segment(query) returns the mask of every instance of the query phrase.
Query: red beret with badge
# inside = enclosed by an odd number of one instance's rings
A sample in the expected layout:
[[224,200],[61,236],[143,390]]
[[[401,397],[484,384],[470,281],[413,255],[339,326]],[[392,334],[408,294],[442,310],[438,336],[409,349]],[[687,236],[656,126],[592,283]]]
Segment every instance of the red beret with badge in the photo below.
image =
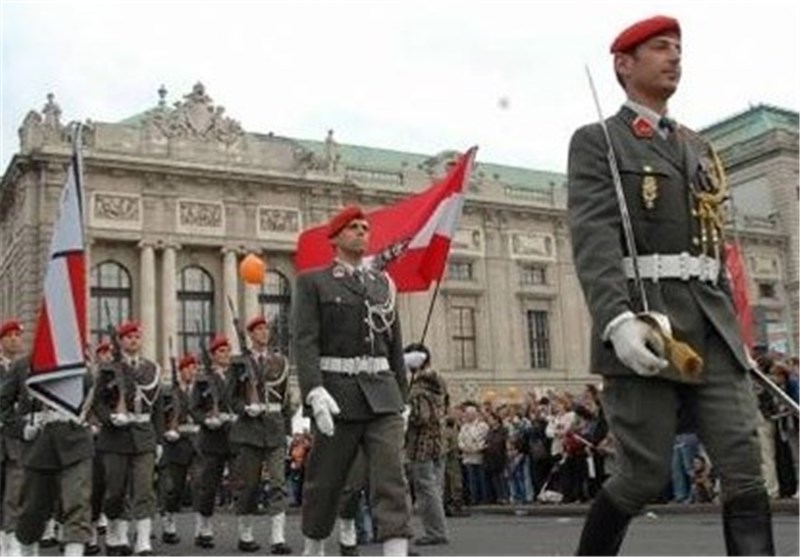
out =
[[214,337],[209,345],[209,350],[212,354],[224,346],[230,348],[230,343],[226,336],[219,334]]
[[675,33],[680,37],[681,33],[680,24],[676,19],[666,16],[659,15],[635,23],[624,30],[615,38],[610,48],[612,54],[627,52],[651,38],[655,36],[671,32]]
[[117,329],[117,333],[120,339],[134,333],[141,334],[141,327],[138,322],[134,321],[126,321],[119,325]]
[[5,322],[0,325],[0,338],[3,338],[7,335],[11,333],[16,332],[22,334],[23,330],[22,324],[16,320],[10,320]]
[[333,238],[339,234],[350,222],[356,219],[366,219],[362,209],[355,205],[351,205],[345,207],[330,220],[328,224],[328,238]]
[[182,370],[192,365],[196,365],[198,362],[196,357],[193,354],[189,353],[182,357],[178,365],[178,370]]
[[97,356],[104,353],[112,351],[112,346],[110,342],[105,339],[97,344],[94,351]]
[[246,329],[248,332],[252,332],[252,330],[258,326],[263,325],[267,325],[266,317],[262,316],[256,316],[251,318],[246,325]]

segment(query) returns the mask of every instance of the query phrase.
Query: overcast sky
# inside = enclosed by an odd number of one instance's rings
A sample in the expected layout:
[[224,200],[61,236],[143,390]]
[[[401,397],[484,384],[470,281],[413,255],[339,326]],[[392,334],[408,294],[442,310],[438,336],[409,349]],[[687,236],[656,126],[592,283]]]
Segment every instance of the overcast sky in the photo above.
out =
[[167,86],[169,104],[181,99],[197,80],[204,82],[208,94],[248,131],[322,140],[330,127],[340,142],[428,154],[478,144],[480,161],[565,172],[568,138],[577,126],[597,118],[583,66],[591,67],[605,114],[614,112],[624,99],[611,71],[610,42],[619,31],[638,19],[661,13],[678,17],[683,27],[684,63],[683,83],[671,103],[671,115],[690,127],[704,127],[762,102],[797,111],[800,107],[800,2],[794,1],[525,1],[297,1],[47,2],[2,0],[1,112],[2,146],[0,164],[3,172],[19,146],[17,130],[28,110],[42,108],[47,92],[53,92],[63,111],[62,120],[116,121],[156,106],[160,84]]

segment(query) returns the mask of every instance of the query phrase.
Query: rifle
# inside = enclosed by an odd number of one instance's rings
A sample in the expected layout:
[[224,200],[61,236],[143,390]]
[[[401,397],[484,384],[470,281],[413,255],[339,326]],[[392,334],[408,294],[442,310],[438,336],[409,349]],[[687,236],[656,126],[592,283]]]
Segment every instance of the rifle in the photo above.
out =
[[212,417],[218,417],[220,413],[219,410],[219,403],[213,392],[211,384],[211,375],[213,372],[213,365],[212,360],[201,334],[201,329],[199,321],[195,321],[195,326],[199,339],[199,349],[201,357],[201,362],[205,372],[204,376],[199,376],[195,381],[195,386],[198,390],[201,401],[200,409],[204,412],[210,413]]
[[[112,366],[98,369],[105,389],[105,397],[107,404],[115,407],[115,412],[121,414],[127,414],[128,410],[126,404],[124,388],[124,380],[122,376],[122,371],[119,366]],[[104,306],[107,322],[107,330],[112,346],[112,359],[115,364],[121,363],[122,359],[122,353],[121,346],[117,332],[111,317],[110,309],[107,301],[104,301]]]
[[251,351],[247,344],[246,337],[234,308],[231,298],[226,296],[234,328],[239,342],[242,359],[239,369],[239,381],[247,381],[247,403],[260,403],[258,392],[258,380],[252,364]]
[[112,319],[110,309],[107,301],[104,301],[104,308],[108,324],[107,325],[107,333],[112,345],[112,353],[113,361],[117,363],[122,361],[122,351],[118,335]]
[[180,417],[180,384],[179,380],[176,360],[173,349],[173,340],[171,336],[168,339],[168,345],[169,357],[172,385],[170,396],[165,398],[165,403],[164,407],[170,411],[167,430],[177,430],[178,424]]
[[199,339],[199,349],[201,357],[201,362],[204,369],[207,373],[211,373],[213,370],[213,365],[212,360],[207,347],[202,336],[201,327],[199,321],[195,321],[195,326]]

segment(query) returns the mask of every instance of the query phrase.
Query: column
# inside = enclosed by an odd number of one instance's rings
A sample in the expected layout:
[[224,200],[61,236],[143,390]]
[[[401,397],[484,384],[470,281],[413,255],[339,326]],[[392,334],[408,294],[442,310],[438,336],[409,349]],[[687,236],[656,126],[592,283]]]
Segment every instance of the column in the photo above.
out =
[[140,252],[140,322],[143,329],[142,348],[142,355],[150,360],[156,361],[156,340],[157,336],[156,323],[155,263],[155,256],[153,243],[142,240],[139,244]]
[[170,338],[172,343],[173,356],[179,358],[179,351],[177,334],[177,297],[176,284],[177,280],[176,271],[176,251],[180,247],[171,244],[164,247],[162,259],[161,319],[162,363],[163,369],[169,371],[170,345]]
[[245,322],[249,320],[255,316],[260,315],[261,311],[258,299],[260,291],[260,285],[245,284],[244,290],[244,309],[243,318]]
[[232,352],[236,353],[240,352],[238,340],[233,324],[233,317],[228,300],[230,299],[236,309],[239,301],[238,292],[237,261],[237,250],[230,248],[223,248],[223,306],[223,327],[217,330],[221,329],[228,338],[231,344]]

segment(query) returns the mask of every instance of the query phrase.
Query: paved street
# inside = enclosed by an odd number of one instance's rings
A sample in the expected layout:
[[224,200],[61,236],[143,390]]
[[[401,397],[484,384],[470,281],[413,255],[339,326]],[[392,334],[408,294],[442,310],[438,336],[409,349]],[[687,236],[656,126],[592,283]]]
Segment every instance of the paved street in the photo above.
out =
[[[468,518],[450,519],[451,543],[447,546],[421,548],[422,555],[570,555],[574,553],[583,520],[580,509],[565,509],[564,514],[559,514],[557,508],[552,507],[533,516],[516,516],[512,514],[477,513]],[[629,555],[724,555],[720,518],[717,513],[709,512],[686,514],[672,514],[665,512],[637,518],[629,531],[622,553]],[[216,549],[206,552],[194,547],[192,543],[193,517],[188,513],[179,516],[179,530],[183,542],[176,546],[166,546],[158,542],[155,546],[158,555],[236,555],[236,518],[231,515],[219,515],[218,520]],[[799,540],[798,514],[778,512],[773,519],[778,555],[800,555]],[[287,530],[288,541],[299,556],[302,542],[299,516],[295,514],[288,517]],[[256,531],[257,540],[265,545],[267,534],[267,517],[258,517]],[[381,555],[380,545],[361,546],[361,555]],[[329,542],[329,549],[333,550],[339,546]]]

